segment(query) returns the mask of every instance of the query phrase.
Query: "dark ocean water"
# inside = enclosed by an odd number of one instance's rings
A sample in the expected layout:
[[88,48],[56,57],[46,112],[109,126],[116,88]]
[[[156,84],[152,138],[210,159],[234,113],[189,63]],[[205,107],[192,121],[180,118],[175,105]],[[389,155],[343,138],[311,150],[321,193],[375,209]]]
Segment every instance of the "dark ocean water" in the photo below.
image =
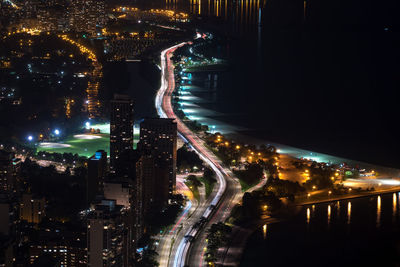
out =
[[[337,22],[323,24],[323,18],[301,24],[280,17],[283,7],[270,0],[270,4],[265,7],[265,19],[262,27],[257,34],[245,33],[229,40],[224,48],[228,51],[227,57],[231,64],[231,68],[217,100],[220,111],[235,114],[230,121],[250,129],[249,134],[276,142],[343,157],[395,167],[399,167],[398,115],[399,57],[399,33],[394,29],[385,27],[379,23],[372,25],[361,19],[359,24],[348,22],[342,17],[343,13],[337,13]],[[321,10],[328,16],[332,11]],[[309,16],[311,21],[314,14],[310,12]]]
[[[196,92],[192,94],[208,100],[196,103],[202,107],[216,112],[208,116],[246,129],[244,133],[262,139],[346,158],[400,168],[400,144],[398,131],[400,64],[399,1],[387,1],[375,2],[371,0],[329,1],[308,0],[304,11],[304,2],[296,0],[269,0],[264,2],[255,0],[229,1],[188,0],[184,1],[145,1],[146,6],[176,9],[197,15],[196,26],[215,32],[219,45],[212,52],[216,57],[228,59],[230,66],[227,72],[218,74],[218,84],[216,93],[211,94]],[[400,266],[399,194],[386,194],[379,197],[370,197],[304,207],[291,219],[275,224],[267,225],[266,234],[261,227],[249,238],[241,266]],[[157,87],[147,86],[148,81],[143,81],[146,91],[139,90],[132,85],[130,89],[143,92],[136,97],[152,97]],[[148,105],[139,101],[138,111],[149,114]],[[196,83],[204,83],[204,77]]]
[[213,31],[219,46],[212,51],[216,57],[228,59],[230,66],[228,72],[219,75],[218,90],[212,104],[199,104],[225,115],[217,119],[245,128],[247,134],[274,142],[333,155],[387,166],[400,167],[400,142],[398,136],[400,65],[399,1],[384,1],[377,3],[370,0],[332,1],[260,0],[226,1],[190,0],[177,2],[146,2],[146,6],[176,9],[194,14],[196,27]]
[[240,267],[286,266],[400,266],[400,250],[399,201],[399,195],[396,193],[377,196],[309,206],[300,209],[299,213],[290,220],[266,226],[256,230],[249,239]]

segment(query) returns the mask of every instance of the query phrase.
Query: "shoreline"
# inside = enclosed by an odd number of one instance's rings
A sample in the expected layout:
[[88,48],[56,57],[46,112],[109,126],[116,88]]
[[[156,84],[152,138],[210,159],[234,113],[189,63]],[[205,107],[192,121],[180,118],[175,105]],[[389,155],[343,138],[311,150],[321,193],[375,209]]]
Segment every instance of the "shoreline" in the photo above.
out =
[[400,186],[396,187],[373,191],[366,192],[354,193],[348,195],[342,196],[333,197],[329,199],[325,199],[317,200],[312,201],[312,200],[299,203],[294,203],[294,206],[306,206],[310,205],[327,203],[336,201],[340,201],[350,199],[354,199],[368,197],[375,196],[383,194],[388,194],[400,192]]
[[[383,161],[378,153],[365,153],[356,146],[353,146],[343,138],[344,143],[340,143],[339,147],[330,144],[331,135],[326,136],[327,141],[325,146],[323,142],[306,142],[304,138],[293,135],[293,138],[288,138],[288,134],[283,134],[285,140],[274,138],[267,133],[263,129],[258,130],[252,129],[252,125],[246,126],[248,118],[250,120],[250,115],[246,113],[238,114],[233,114],[225,108],[225,105],[218,105],[218,108],[210,106],[210,102],[218,104],[215,99],[203,101],[202,96],[203,93],[199,95],[193,91],[193,99],[187,98],[181,101],[187,104],[187,109],[190,110],[186,115],[203,124],[216,126],[215,131],[220,132],[224,135],[237,136],[245,136],[249,138],[257,140],[261,143],[277,144],[278,146],[296,148],[300,150],[311,152],[332,158],[336,163],[339,158],[341,162],[353,162],[367,166],[376,166],[393,170],[397,168],[397,164],[388,155],[382,154]],[[221,91],[222,96],[218,96],[218,102],[222,102],[225,95],[230,85],[224,83],[225,78],[218,74],[218,81],[219,85],[213,90]],[[202,84],[202,82],[194,81],[193,85],[202,87],[206,91],[208,90]],[[212,73],[205,68],[202,75]],[[393,175],[394,176],[400,176],[400,170]],[[374,141],[371,139],[371,145],[374,145]],[[230,77],[230,71],[226,74]],[[191,89],[186,90],[191,93]]]
[[[318,162],[322,162],[339,165],[345,163],[353,167],[360,166],[360,168],[371,169],[375,169],[380,173],[384,173],[383,177],[400,177],[400,169],[362,161],[354,159],[347,158],[310,150],[295,146],[277,142],[270,141],[265,138],[261,138],[251,134],[248,134],[249,130],[239,125],[232,124],[221,119],[225,114],[216,111],[202,104],[203,101],[199,101],[201,98],[191,93],[192,89],[187,89],[188,94],[193,96],[192,100],[186,96],[176,102],[190,107],[186,112],[184,108],[182,110],[187,118],[192,121],[196,121],[203,125],[208,125],[210,133],[218,132],[239,143],[253,144],[258,146],[262,144],[266,145],[269,144],[274,146],[281,150],[279,153],[287,155],[296,158],[306,158]],[[206,65],[205,68],[201,72],[206,73],[213,72],[208,70]],[[187,73],[192,73],[192,71],[184,72]],[[179,78],[182,75],[176,74]]]
[[[229,245],[228,247],[224,247],[220,249],[219,256],[217,263],[223,266],[239,266],[242,261],[243,255],[246,248],[249,237],[260,227],[263,225],[267,225],[280,222],[283,220],[275,217],[268,217],[268,218],[255,221],[247,222],[244,226],[236,225],[233,227]],[[306,202],[300,203],[294,203],[291,207],[306,207],[304,206],[323,204],[332,202],[348,200],[352,199],[367,198],[373,196],[396,193],[400,192],[400,186],[396,187],[378,191],[369,192],[365,194],[360,193],[337,197],[334,197],[330,199],[313,201]]]
[[338,164],[345,163],[353,167],[358,166],[368,169],[373,169],[385,174],[379,179],[383,177],[388,178],[396,178],[400,177],[400,169],[393,168],[365,162],[344,158],[339,157],[332,155],[316,152],[279,143],[271,142],[250,136],[239,133],[231,133],[226,135],[227,137],[238,142],[243,142],[245,139],[247,143],[256,145],[258,146],[262,144],[269,144],[274,146],[281,151],[278,153],[285,155],[298,159],[303,157],[309,159],[319,162]]
[[[396,169],[348,159],[311,151],[273,142],[266,141],[256,137],[243,134],[237,131],[238,126],[230,125],[234,130],[228,133],[221,133],[224,135],[240,143],[244,143],[253,144],[258,146],[262,144],[270,144],[274,146],[278,149],[278,153],[295,158],[304,158],[319,162],[323,162],[340,165],[342,163],[346,163],[353,167],[359,166],[365,168],[374,169],[385,174],[379,178],[387,177],[386,178],[400,177],[400,170]],[[248,222],[247,226],[251,226],[251,229],[238,226],[234,227],[238,230],[232,234],[232,238],[239,237],[235,247],[235,243],[232,239],[228,247],[220,248],[225,251],[222,260],[218,260],[217,263],[222,263],[223,266],[238,266],[242,258],[244,249],[245,250],[248,237],[252,234],[260,223],[261,222]],[[391,193],[400,191],[400,187],[391,188],[377,191],[358,193],[354,193],[347,195],[343,195],[326,199],[307,201],[300,203],[294,203],[295,206],[303,206],[350,199],[367,197],[382,194]],[[268,223],[276,222],[277,218],[267,218]],[[211,128],[215,128],[208,123],[200,122],[202,124],[206,124]],[[227,257],[230,250],[234,251]],[[230,263],[226,264],[226,258],[227,258]],[[261,221],[265,223],[266,219]],[[214,132],[218,132],[216,129]]]

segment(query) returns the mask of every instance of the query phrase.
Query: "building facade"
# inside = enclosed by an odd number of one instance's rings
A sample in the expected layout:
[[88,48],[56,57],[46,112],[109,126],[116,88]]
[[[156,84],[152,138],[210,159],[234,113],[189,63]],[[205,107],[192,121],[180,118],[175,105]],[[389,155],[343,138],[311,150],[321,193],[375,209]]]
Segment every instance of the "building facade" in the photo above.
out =
[[118,173],[118,169],[125,168],[122,165],[127,161],[123,159],[123,156],[133,149],[133,136],[134,116],[133,103],[132,99],[128,96],[122,95],[115,95],[113,100],[111,102],[110,132],[110,171],[113,173]]
[[43,240],[34,244],[30,245],[29,250],[29,261],[31,265],[34,264],[37,259],[43,255],[48,255],[57,260],[62,266],[75,267],[82,267],[87,266],[87,250],[85,246],[80,246],[77,244],[71,244],[68,242],[62,241],[61,237],[59,242]]
[[124,206],[127,210],[131,208],[131,204],[133,193],[133,191],[132,184],[126,181],[121,182],[115,181],[106,181],[104,184],[103,188],[104,192],[104,197],[107,199],[112,199],[116,201],[116,205]]
[[134,242],[131,213],[122,206],[116,205],[114,200],[103,200],[101,204],[96,205],[95,209],[89,214],[88,221],[88,257],[88,266],[96,267],[105,266],[133,266],[134,251],[133,246]]
[[145,119],[140,125],[140,140],[138,144],[138,148],[143,155],[151,155],[158,166],[166,167],[168,174],[168,194],[170,197],[174,194],[176,185],[176,168],[177,146],[177,125],[173,119],[153,118],[149,119]]
[[88,162],[87,183],[87,203],[91,203],[95,199],[96,195],[100,194],[106,174],[107,170],[107,153],[103,150],[98,150],[93,156],[89,158]]
[[14,193],[17,189],[17,180],[19,175],[20,167],[20,159],[14,157],[14,153],[4,151],[0,149],[0,193],[5,194],[10,194]]
[[72,0],[69,8],[70,24],[72,29],[78,32],[86,32],[92,35],[95,35],[97,31],[97,28],[103,28],[106,24],[107,20],[106,13],[106,7],[105,0]]
[[35,197],[31,194],[24,194],[23,193],[22,198],[20,205],[20,219],[23,220],[27,221],[29,223],[40,223],[45,216],[45,208],[46,202],[44,198]]

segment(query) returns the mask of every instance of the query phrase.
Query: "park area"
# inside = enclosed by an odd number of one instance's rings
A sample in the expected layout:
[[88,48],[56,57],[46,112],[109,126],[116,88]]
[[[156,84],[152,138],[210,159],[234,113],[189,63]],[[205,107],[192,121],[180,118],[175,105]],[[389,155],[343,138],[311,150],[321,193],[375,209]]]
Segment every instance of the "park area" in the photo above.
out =
[[[38,152],[42,151],[60,153],[68,153],[77,154],[80,156],[91,157],[98,150],[105,150],[109,156],[110,142],[110,131],[109,124],[98,124],[90,126],[94,129],[99,129],[100,133],[96,134],[88,133],[71,135],[67,137],[56,142],[43,142],[38,144],[37,149]],[[136,127],[134,130],[134,148],[139,138],[139,131]]]

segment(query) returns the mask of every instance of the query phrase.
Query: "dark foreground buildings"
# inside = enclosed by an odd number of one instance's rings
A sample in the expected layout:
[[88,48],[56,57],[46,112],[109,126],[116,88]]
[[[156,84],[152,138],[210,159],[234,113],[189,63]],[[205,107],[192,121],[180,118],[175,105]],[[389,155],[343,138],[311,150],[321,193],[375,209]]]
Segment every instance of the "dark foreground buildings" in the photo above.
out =
[[[173,119],[149,118],[143,121],[140,125],[140,140],[138,144],[138,148],[143,155],[150,155],[154,160],[155,165],[161,168],[166,168],[168,175],[168,193],[170,198],[174,194],[176,185],[176,168],[177,146],[177,125]],[[162,182],[162,178],[160,181],[155,182]]]
[[[104,167],[97,160],[95,155],[88,161],[91,166],[89,171],[93,188],[89,191],[93,202],[88,217],[88,255],[87,260],[89,266],[131,266],[137,242],[146,231],[146,220],[155,215],[168,205],[168,201],[172,196],[175,190],[177,134],[177,125],[173,120],[156,118],[145,119],[140,126],[140,138],[137,150],[133,150],[133,102],[128,96],[116,95],[111,102],[110,171],[103,180],[102,171]],[[102,158],[101,153],[97,157]],[[96,191],[97,197],[93,197]]]
[[[25,186],[30,180],[31,170],[38,170],[42,168],[33,163],[26,162],[21,166],[20,160],[15,157],[14,153],[9,153],[0,149],[0,266],[10,266],[14,263],[19,266],[33,265],[38,266],[80,266],[134,266],[138,242],[146,232],[151,218],[157,218],[162,210],[166,208],[175,190],[177,133],[177,125],[172,119],[146,118],[141,124],[141,134],[137,149],[133,150],[133,102],[129,97],[118,95],[111,103],[110,165],[107,160],[107,152],[100,150],[81,164],[87,167],[86,188],[73,179],[80,171],[85,178],[84,168],[74,169],[74,174],[49,169],[47,178],[58,177],[69,182],[54,185],[70,186],[73,190],[82,191],[82,202],[77,202],[80,206],[68,211],[71,207],[70,196],[53,196],[40,195],[37,190]],[[24,252],[19,254],[20,244],[24,244]],[[41,185],[39,180],[35,186]],[[58,212],[64,208],[66,212]]]
[[134,243],[133,228],[132,213],[122,205],[116,205],[116,200],[104,200],[95,206],[88,219],[88,257],[88,266],[98,267],[99,266],[123,266],[125,267],[134,266],[133,262],[134,258]]

